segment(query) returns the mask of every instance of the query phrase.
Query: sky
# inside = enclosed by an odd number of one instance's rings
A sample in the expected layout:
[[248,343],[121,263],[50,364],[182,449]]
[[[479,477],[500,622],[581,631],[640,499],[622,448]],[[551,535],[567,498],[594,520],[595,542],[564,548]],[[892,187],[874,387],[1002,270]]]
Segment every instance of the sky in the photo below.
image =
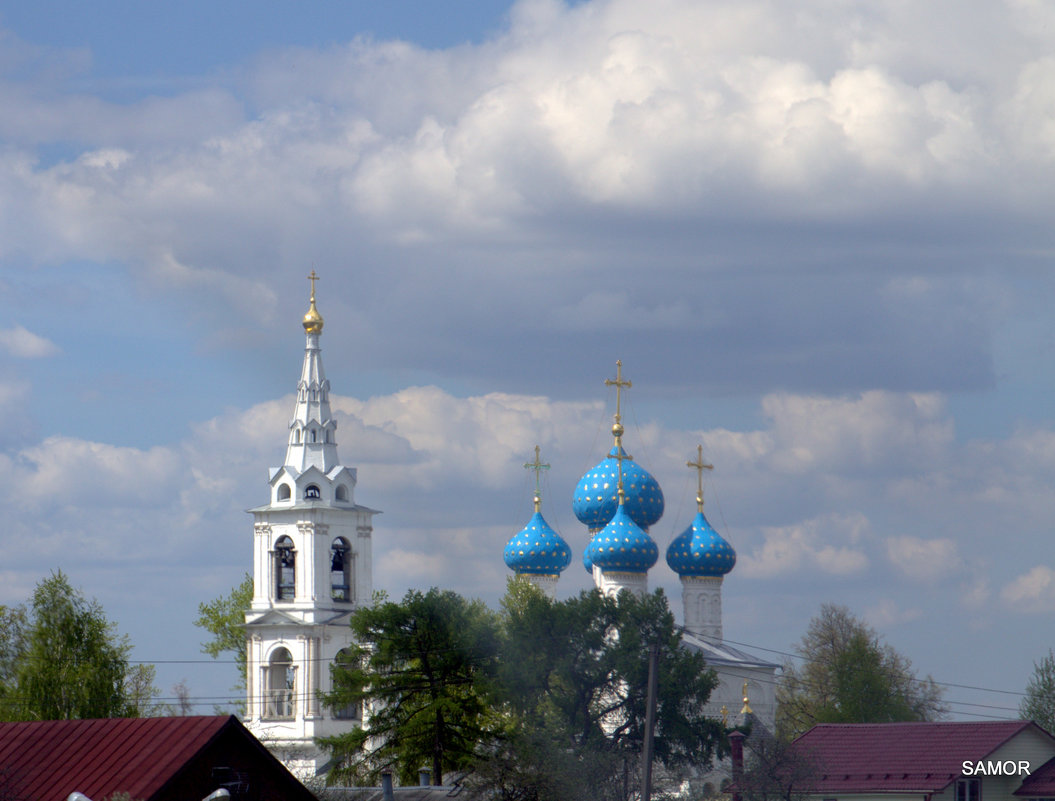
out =
[[[355,500],[376,510],[374,584],[398,599],[407,588],[445,587],[497,604],[506,584],[502,547],[530,518],[534,445],[547,463],[541,510],[575,553],[558,593],[570,597],[590,582],[579,561],[588,536],[569,510],[574,484],[609,448],[616,359],[634,386],[624,394],[625,447],[664,487],[667,513],[650,531],[662,550],[692,521],[697,444],[715,468],[705,479],[706,514],[739,554],[723,588],[726,638],[780,663],[824,602],[844,604],[940,683],[956,718],[1012,717],[1034,663],[1051,648],[1055,605],[1055,322],[1055,232],[1055,8],[1039,0],[937,0],[924,4],[862,0],[655,0],[251,3],[0,2],[0,500],[3,510],[0,604],[21,603],[50,571],[62,569],[132,640],[135,659],[155,663],[164,697],[183,679],[201,712],[230,699],[235,669],[201,655],[196,606],[234,587],[251,565],[251,508],[267,501],[267,468],[281,463],[303,351],[309,272],[315,269],[341,461],[360,470]],[[649,574],[680,615],[679,581],[662,560]]]

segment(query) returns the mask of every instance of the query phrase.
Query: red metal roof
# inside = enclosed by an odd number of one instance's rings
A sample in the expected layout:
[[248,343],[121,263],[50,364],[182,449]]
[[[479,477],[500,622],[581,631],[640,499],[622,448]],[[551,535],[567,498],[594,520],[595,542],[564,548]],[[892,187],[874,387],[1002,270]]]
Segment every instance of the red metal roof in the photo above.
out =
[[63,801],[71,792],[78,791],[97,801],[118,792],[127,792],[132,798],[147,801],[196,754],[229,725],[241,726],[236,719],[229,716],[44,721],[0,723],[0,782],[8,783],[15,796],[40,801]]
[[862,792],[939,792],[962,774],[962,762],[983,760],[999,747],[1027,729],[1033,729],[1051,740],[1055,750],[1055,738],[1029,721],[994,721],[990,722],[939,722],[864,724],[820,724],[796,739],[793,748],[814,762],[817,778],[810,782],[810,791],[815,793]]

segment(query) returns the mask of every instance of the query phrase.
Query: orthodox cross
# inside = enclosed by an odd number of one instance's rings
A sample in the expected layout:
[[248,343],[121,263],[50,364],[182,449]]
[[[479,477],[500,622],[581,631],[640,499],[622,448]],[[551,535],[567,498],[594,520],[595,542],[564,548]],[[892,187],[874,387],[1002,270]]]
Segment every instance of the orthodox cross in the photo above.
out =
[[308,277],[311,282],[311,302],[315,302],[315,283],[319,278],[313,269],[311,273]]
[[616,379],[605,379],[605,386],[615,386],[617,393],[617,408],[615,418],[617,426],[621,421],[621,388],[631,388],[633,383],[629,380],[623,381],[621,375],[621,360],[617,360],[617,375]]
[[534,498],[535,506],[535,511],[539,512],[539,507],[541,495],[540,488],[540,475],[541,471],[550,469],[551,465],[547,463],[543,463],[540,458],[540,448],[537,444],[535,447],[535,460],[531,463],[526,463],[522,466],[526,469],[533,469],[535,473],[535,494]]
[[702,513],[703,501],[702,475],[704,470],[713,470],[713,464],[704,463],[702,456],[702,445],[697,445],[697,461],[688,461],[686,466],[697,469],[698,485],[697,501],[699,509]]
[[612,432],[615,437],[616,443],[614,456],[618,461],[618,493],[619,503],[622,504],[625,496],[623,484],[622,469],[622,460],[633,458],[622,450],[621,437],[624,432],[624,428],[621,423],[621,389],[633,387],[630,380],[623,381],[621,374],[621,360],[617,360],[617,379],[605,379],[605,386],[615,386],[617,394],[617,407]]

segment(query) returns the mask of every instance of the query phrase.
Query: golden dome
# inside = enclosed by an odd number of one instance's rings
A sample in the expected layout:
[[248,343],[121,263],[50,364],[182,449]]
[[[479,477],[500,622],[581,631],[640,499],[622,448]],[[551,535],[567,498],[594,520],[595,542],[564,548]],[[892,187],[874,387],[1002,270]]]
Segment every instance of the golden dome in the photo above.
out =
[[316,308],[315,295],[315,281],[319,279],[314,270],[309,277],[312,284],[309,309],[303,318],[302,324],[307,333],[312,334],[320,334],[323,328],[324,322],[323,318]]

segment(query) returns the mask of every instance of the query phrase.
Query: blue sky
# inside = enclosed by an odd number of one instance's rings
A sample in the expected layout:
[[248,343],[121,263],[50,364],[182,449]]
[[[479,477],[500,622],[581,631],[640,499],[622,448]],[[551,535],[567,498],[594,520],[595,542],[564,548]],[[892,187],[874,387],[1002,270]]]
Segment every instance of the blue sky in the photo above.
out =
[[[249,509],[265,499],[267,467],[280,461],[300,358],[308,271],[318,270],[325,365],[338,398],[340,455],[360,471],[359,502],[385,511],[377,523],[375,582],[393,593],[434,583],[495,602],[504,587],[503,544],[531,516],[530,477],[521,468],[537,442],[552,465],[542,510],[581,556],[585,535],[569,511],[573,485],[604,453],[614,400],[602,385],[620,358],[630,378],[626,446],[664,485],[668,512],[652,533],[662,549],[692,518],[693,477],[683,466],[700,441],[716,469],[707,484],[708,514],[741,558],[726,584],[726,635],[735,641],[786,652],[824,601],[842,603],[869,620],[922,671],[949,683],[1018,691],[1049,645],[1055,600],[1055,460],[1052,191],[1055,160],[1055,13],[1039,1],[937,2],[912,10],[877,2],[661,1],[522,2],[246,4],[0,3],[0,495],[7,509],[0,603],[19,602],[46,572],[60,567],[111,613],[167,687],[184,677],[197,697],[223,696],[234,675],[199,661],[195,606],[234,585],[249,564]],[[1016,697],[952,688],[956,714],[1007,714]],[[661,562],[652,577],[679,605],[677,580]],[[561,582],[565,594],[587,585],[577,560]]]

